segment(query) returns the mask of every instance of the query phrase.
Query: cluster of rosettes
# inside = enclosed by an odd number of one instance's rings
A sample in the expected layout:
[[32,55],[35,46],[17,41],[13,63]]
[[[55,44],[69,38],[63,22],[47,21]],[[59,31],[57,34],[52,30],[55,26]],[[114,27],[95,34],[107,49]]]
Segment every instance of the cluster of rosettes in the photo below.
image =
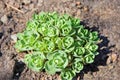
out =
[[98,32],[94,31],[92,32],[87,29],[86,29],[81,25],[80,24],[80,20],[69,16],[65,14],[66,15],[60,15],[55,12],[51,13],[48,13],[42,12],[39,14],[34,14],[33,19],[27,23],[27,26],[23,33],[18,33],[17,35],[18,39],[15,45],[15,48],[19,51],[25,51],[30,52],[32,53],[27,53],[24,58],[24,61],[29,68],[35,71],[40,71],[44,70],[49,74],[54,74],[57,72],[61,72],[61,79],[64,80],[70,80],[78,73],[84,68],[84,65],[95,62],[94,61],[95,55],[99,54],[98,53],[97,50],[98,48],[97,43],[99,39],[98,36]]

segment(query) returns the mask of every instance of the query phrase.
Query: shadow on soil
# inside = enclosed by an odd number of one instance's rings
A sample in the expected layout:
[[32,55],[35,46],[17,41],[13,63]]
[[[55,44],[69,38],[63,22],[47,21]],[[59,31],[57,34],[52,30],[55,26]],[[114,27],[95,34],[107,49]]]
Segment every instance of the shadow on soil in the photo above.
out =
[[2,55],[1,50],[0,52],[0,58]]
[[[98,66],[105,66],[106,64],[106,63],[108,56],[107,55],[113,51],[109,50],[114,47],[115,47],[115,45],[109,46],[108,43],[109,45],[109,41],[107,37],[103,36],[100,34],[99,35],[99,37],[102,42],[101,41],[98,45],[99,47],[98,51],[99,53],[100,54],[96,56],[94,60],[94,63],[86,65],[85,66],[83,70],[78,74],[77,75],[73,80],[77,80],[78,75],[80,78],[80,80],[84,80],[84,74],[88,74],[86,73],[91,72],[92,75],[92,72],[96,72],[99,71]],[[94,27],[90,28],[86,26],[85,28],[86,28],[92,31],[97,31],[100,32],[99,31],[98,27]],[[81,24],[85,26],[84,23],[81,23]]]
[[15,63],[13,71],[13,80],[19,80],[19,78],[25,67],[25,64],[23,62],[19,61],[16,60]]
[[2,37],[3,35],[4,34],[0,32],[0,40]]

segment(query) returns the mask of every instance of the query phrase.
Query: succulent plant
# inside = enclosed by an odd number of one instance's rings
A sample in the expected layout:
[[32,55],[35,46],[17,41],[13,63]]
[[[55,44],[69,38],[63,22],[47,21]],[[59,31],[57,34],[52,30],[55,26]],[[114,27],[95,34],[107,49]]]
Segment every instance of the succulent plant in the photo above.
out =
[[87,29],[85,29],[83,25],[80,25],[80,20],[76,18],[74,18],[66,14],[64,15],[60,15],[55,12],[51,13],[48,13],[42,12],[39,14],[34,14],[32,20],[28,21],[26,29],[21,33],[18,33],[17,35],[18,39],[15,45],[15,48],[20,52],[25,51],[29,52],[25,55],[24,60],[24,61],[28,67],[29,68],[35,71],[40,71],[44,70],[49,74],[55,74],[56,72],[60,72],[61,78],[63,80],[71,80],[75,75],[75,74],[80,72],[84,67],[84,65],[89,64],[94,62],[94,60],[95,56],[99,53],[97,51],[98,47],[97,42],[99,41],[98,32],[96,31],[91,31]]

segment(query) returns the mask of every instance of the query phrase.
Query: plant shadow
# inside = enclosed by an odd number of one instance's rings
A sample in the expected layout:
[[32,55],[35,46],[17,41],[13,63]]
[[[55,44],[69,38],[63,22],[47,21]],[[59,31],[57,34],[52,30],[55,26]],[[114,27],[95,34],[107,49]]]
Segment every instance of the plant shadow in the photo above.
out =
[[13,70],[13,78],[12,76],[13,80],[19,80],[19,78],[21,74],[25,68],[25,64],[21,61],[19,61],[15,60],[15,64]]
[[[77,78],[79,77],[79,80],[85,80],[84,79],[84,74],[87,74],[89,72],[95,72],[99,71],[98,65],[99,66],[104,66],[108,65],[106,64],[108,56],[108,53],[109,55],[112,51],[111,48],[115,47],[115,45],[111,45],[111,46],[108,45],[110,41],[109,40],[106,36],[104,36],[101,34],[99,34],[99,37],[101,41],[102,42],[98,43],[99,49],[98,48],[99,55],[96,56],[93,63],[91,64],[85,65],[83,70],[78,74],[77,75],[77,76],[72,79],[74,80],[78,80]],[[84,23],[80,23],[85,26],[85,28],[90,30],[91,31],[98,31],[99,33],[99,28],[98,27],[94,27],[90,28],[87,26],[86,27]]]
[[0,50],[0,57],[2,57],[2,52]]

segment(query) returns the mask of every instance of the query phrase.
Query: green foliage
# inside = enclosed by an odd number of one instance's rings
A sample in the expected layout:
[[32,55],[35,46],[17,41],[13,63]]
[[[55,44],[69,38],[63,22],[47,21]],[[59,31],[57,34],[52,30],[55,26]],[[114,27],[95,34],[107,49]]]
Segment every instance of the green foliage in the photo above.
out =
[[75,58],[72,64],[72,69],[77,73],[78,73],[82,70],[84,66],[83,67],[82,59],[78,58]]
[[[49,53],[47,56],[48,61],[46,61],[45,68],[45,69],[47,73],[52,74],[56,72],[59,72],[65,68],[66,68],[66,67],[68,64],[68,58],[67,54],[63,51],[54,51],[56,52]],[[51,69],[54,69],[52,71],[54,72],[51,73]],[[51,67],[50,69],[48,68]]]
[[37,72],[42,70],[44,66],[45,58],[44,54],[40,52],[35,52],[31,54],[26,54],[25,57],[24,62],[25,62],[28,67],[29,65],[29,68],[35,71],[37,71]]
[[72,78],[76,75],[74,70],[72,70],[68,68],[64,70],[63,68],[63,72],[62,70],[60,75],[62,80],[72,80]]
[[29,68],[35,71],[39,71],[37,72],[44,70],[49,74],[54,74],[57,72],[61,72],[61,79],[64,80],[72,80],[72,79],[75,75],[75,73],[79,73],[84,67],[84,65],[89,64],[94,62],[94,60],[95,56],[99,53],[97,51],[98,47],[97,43],[99,39],[98,36],[98,32],[94,31],[92,32],[87,29],[86,29],[81,25],[80,24],[80,20],[67,15],[59,15],[55,12],[51,13],[46,13],[42,12],[39,14],[34,14],[33,16],[33,20],[29,21],[28,21],[26,29],[21,33],[18,33],[17,35],[18,39],[15,45],[15,47],[19,52],[26,51],[27,53],[24,58],[24,61]]

